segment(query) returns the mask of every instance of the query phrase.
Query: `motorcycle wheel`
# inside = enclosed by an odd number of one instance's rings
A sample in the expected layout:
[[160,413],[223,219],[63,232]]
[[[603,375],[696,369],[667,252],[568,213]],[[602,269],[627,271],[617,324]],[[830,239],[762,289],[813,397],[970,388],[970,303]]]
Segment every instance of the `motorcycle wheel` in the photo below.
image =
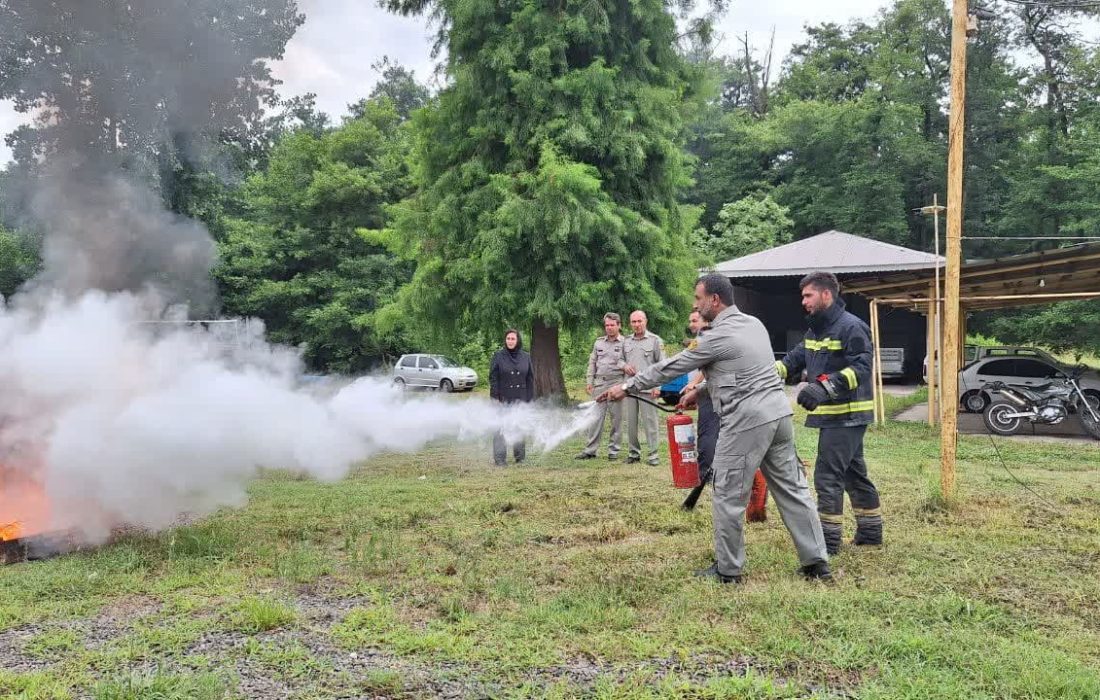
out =
[[1088,434],[1095,439],[1100,440],[1100,422],[1093,418],[1092,414],[1086,406],[1081,406],[1078,410],[1080,419],[1083,427]]
[[1018,408],[1012,404],[993,402],[983,414],[983,421],[990,432],[1000,435],[1012,435],[1018,432],[1024,419],[1018,417],[1008,418],[1007,414],[1018,413]]

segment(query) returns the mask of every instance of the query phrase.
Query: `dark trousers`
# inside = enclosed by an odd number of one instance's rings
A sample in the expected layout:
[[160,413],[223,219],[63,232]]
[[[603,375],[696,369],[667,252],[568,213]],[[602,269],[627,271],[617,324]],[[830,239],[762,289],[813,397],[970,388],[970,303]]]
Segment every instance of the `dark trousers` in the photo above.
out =
[[698,419],[697,442],[698,460],[701,478],[704,482],[710,479],[720,425],[720,418],[713,408],[708,396],[698,404]]
[[863,440],[867,426],[820,428],[818,450],[814,476],[814,485],[817,493],[818,511],[822,517],[822,522],[842,522],[844,495],[846,491],[856,515],[878,515],[880,506],[879,495],[875,486],[869,478],[863,454]]
[[[493,437],[493,456],[495,465],[505,465],[507,458],[508,446],[503,434],[498,432]],[[521,437],[520,440],[512,445],[514,457],[517,463],[522,462],[525,458],[525,441]]]
[[[494,463],[499,466],[505,465],[507,460],[508,444],[503,434],[500,431],[493,436],[493,455]],[[523,437],[520,437],[518,442],[514,443],[512,447],[516,463],[522,462],[525,458],[525,441]],[[505,400],[504,404],[513,404],[522,403],[519,400]]]

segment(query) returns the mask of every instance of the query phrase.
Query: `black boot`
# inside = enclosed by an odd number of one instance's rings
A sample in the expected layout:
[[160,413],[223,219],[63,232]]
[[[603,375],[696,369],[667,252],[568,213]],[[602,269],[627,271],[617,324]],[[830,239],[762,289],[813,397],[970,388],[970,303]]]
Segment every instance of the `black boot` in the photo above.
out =
[[743,581],[743,575],[725,575],[718,572],[717,567],[717,563],[713,563],[709,568],[695,571],[693,575],[698,578],[714,579],[723,584],[741,584]]
[[800,567],[798,573],[807,580],[816,580],[831,583],[833,578],[827,562],[816,562],[816,563]]
[[838,523],[831,523],[822,521],[822,530],[828,555],[833,556],[839,554],[842,538],[842,525]]
[[852,544],[858,546],[863,545],[878,546],[882,544],[882,532],[883,524],[881,515],[869,515],[867,516],[856,516],[856,532]]

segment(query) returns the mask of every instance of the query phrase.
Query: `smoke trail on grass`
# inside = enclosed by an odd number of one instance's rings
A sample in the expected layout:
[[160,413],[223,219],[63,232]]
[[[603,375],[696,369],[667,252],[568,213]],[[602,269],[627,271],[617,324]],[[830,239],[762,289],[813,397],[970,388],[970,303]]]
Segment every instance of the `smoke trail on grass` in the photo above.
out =
[[536,449],[548,450],[587,425],[593,414],[526,405],[507,408],[484,399],[404,395],[385,378],[363,378],[327,394],[302,388],[297,354],[263,342],[258,325],[251,326],[253,336],[227,348],[208,329],[143,322],[159,302],[131,293],[88,292],[74,300],[58,295],[25,306],[15,302],[0,310],[0,381],[5,399],[0,404],[0,460],[10,470],[39,479],[51,507],[51,528],[79,526],[91,537],[101,537],[119,523],[158,529],[174,523],[182,513],[194,514],[244,502],[246,484],[261,467],[289,468],[327,481],[342,478],[357,462],[383,451],[413,452],[436,440],[483,440],[499,430],[511,439],[526,437]]
[[[232,343],[218,335],[218,328],[164,322],[214,314],[218,304],[210,273],[217,249],[205,227],[162,206],[176,171],[213,153],[223,137],[246,143],[273,88],[265,60],[278,57],[300,20],[294,0],[165,0],[107,5],[68,0],[50,4],[18,0],[0,7],[2,20],[19,23],[22,40],[0,48],[11,64],[41,67],[22,76],[26,107],[43,116],[36,124],[36,160],[22,205],[23,224],[43,235],[43,270],[15,298],[0,302],[0,525],[17,520],[30,530],[76,527],[99,539],[120,523],[162,529],[184,513],[199,514],[244,501],[246,483],[262,467],[289,468],[323,479],[339,479],[357,462],[385,450],[415,451],[434,439],[481,440],[501,429],[510,437],[528,436],[536,448],[549,449],[584,426],[588,415],[525,406],[508,409],[479,399],[403,398],[386,379],[362,379],[326,396],[303,388],[298,354],[263,342],[261,324],[233,325]],[[44,45],[57,67],[41,58]]]

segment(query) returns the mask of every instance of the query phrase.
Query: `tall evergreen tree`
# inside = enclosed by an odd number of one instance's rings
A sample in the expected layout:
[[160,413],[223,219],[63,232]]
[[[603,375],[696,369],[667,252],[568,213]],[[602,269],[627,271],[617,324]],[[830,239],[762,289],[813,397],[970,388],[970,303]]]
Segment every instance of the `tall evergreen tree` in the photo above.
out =
[[[439,0],[433,11],[443,18],[449,85],[439,94],[437,108],[417,113],[419,195],[402,206],[390,235],[418,257],[417,273],[401,297],[407,308],[445,329],[475,328],[500,330],[510,325],[531,328],[538,395],[562,395],[564,387],[558,343],[560,329],[596,329],[604,311],[644,308],[660,322],[685,311],[692,270],[686,242],[694,217],[676,201],[689,176],[681,149],[683,111],[693,83],[692,71],[678,53],[674,9],[661,0]],[[393,2],[394,9],[409,13],[428,9],[425,1]]]

